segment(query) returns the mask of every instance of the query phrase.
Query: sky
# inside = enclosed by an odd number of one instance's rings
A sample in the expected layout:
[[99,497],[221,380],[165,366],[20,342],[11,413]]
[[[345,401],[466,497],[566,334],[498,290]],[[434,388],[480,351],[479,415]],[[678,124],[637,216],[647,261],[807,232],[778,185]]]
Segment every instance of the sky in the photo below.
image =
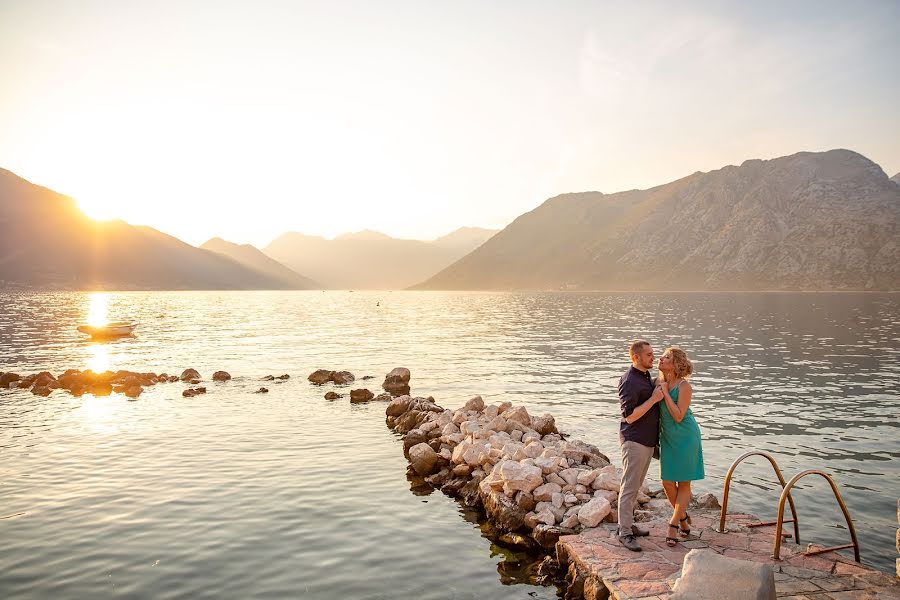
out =
[[592,190],[608,193],[663,184],[695,172],[808,150],[850,148],[879,163],[890,176],[900,171],[900,2],[873,0],[862,3],[819,1],[653,3],[492,1],[418,2],[372,1],[85,0],[0,0],[0,167],[74,198],[89,215],[151,226],[196,245],[214,236],[262,247],[288,230],[328,237],[369,228],[398,238],[432,239],[463,226],[501,228],[556,194]]

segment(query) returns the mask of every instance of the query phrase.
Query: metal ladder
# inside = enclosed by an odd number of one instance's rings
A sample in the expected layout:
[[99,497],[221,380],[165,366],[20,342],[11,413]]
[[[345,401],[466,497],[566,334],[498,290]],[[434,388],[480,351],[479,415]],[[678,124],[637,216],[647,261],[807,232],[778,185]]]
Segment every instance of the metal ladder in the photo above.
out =
[[[750,524],[749,527],[776,526],[773,555],[774,560],[780,560],[780,550],[783,538],[791,537],[791,533],[783,533],[783,523],[793,523],[794,532],[793,536],[798,544],[800,542],[799,525],[793,500],[790,491],[799,480],[808,475],[815,474],[824,477],[828,482],[844,515],[853,543],[814,550],[809,549],[803,554],[814,555],[844,549],[853,548],[856,562],[860,562],[860,554],[856,533],[849,512],[833,479],[828,473],[820,470],[806,470],[794,476],[790,481],[786,483],[777,462],[771,454],[761,451],[751,451],[740,456],[734,461],[727,472],[724,484],[719,526],[716,531],[720,533],[727,533],[725,526],[729,493],[732,476],[737,466],[748,457],[757,455],[762,456],[768,460],[772,466],[782,488],[782,492],[779,499],[776,521],[769,521]],[[786,501],[790,507],[792,519],[784,520],[784,510]]]

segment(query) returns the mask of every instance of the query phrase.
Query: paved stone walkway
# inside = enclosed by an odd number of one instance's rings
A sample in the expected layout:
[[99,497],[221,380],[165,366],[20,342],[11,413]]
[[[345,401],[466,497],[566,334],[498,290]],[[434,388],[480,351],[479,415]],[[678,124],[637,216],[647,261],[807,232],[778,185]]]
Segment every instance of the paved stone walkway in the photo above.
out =
[[[775,572],[776,588],[780,600],[900,600],[900,580],[834,552],[812,556],[802,555],[807,547],[786,541],[781,546],[781,561],[772,559],[774,527],[749,528],[748,524],[760,521],[756,516],[745,514],[729,515],[726,522],[727,534],[720,534],[712,528],[718,526],[719,515],[717,511],[692,511],[692,536],[671,549],[665,543],[667,521],[657,520],[640,524],[650,530],[650,536],[637,538],[643,549],[641,553],[631,552],[620,545],[615,536],[616,525],[603,523],[600,527],[586,530],[580,534],[561,537],[559,550],[584,578],[584,597],[588,600],[607,598],[603,585],[614,600],[663,600],[670,597],[676,579],[680,577],[684,555],[692,548],[708,548],[726,556],[773,565]],[[789,523],[783,531],[793,531]]]

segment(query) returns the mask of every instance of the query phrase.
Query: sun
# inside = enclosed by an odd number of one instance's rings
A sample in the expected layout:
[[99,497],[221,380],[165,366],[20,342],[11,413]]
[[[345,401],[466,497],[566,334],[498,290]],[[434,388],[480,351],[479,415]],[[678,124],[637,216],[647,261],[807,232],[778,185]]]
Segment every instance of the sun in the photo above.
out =
[[77,200],[78,207],[88,217],[96,221],[108,221],[118,218],[115,202],[105,202],[101,200],[92,199],[94,200]]

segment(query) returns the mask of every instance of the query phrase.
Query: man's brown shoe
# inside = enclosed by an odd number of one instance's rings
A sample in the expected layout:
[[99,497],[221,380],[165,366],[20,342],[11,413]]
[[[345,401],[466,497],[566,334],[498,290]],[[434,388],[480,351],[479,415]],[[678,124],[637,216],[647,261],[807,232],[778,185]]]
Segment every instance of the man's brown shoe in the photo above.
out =
[[632,528],[632,534],[637,537],[649,536],[649,531],[641,529],[636,525],[632,525],[631,530]]
[[636,540],[634,534],[628,534],[618,538],[620,543],[625,547],[630,550],[636,552],[642,551],[641,547]]

